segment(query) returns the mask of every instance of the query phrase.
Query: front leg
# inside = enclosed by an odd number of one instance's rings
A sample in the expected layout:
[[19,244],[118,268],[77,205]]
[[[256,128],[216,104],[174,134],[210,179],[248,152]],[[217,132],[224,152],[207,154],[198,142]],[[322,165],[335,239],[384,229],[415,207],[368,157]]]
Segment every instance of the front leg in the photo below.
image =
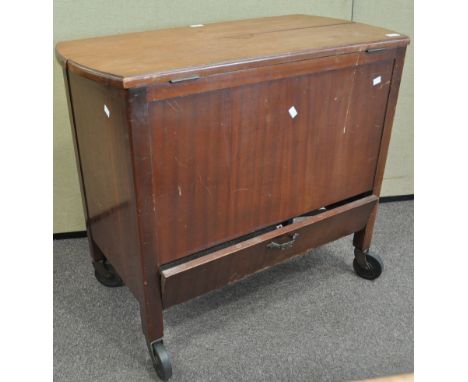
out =
[[158,376],[161,380],[166,381],[172,376],[172,367],[169,355],[165,348],[163,341],[163,312],[162,297],[160,291],[159,277],[154,275],[151,277],[147,277],[144,283],[144,295],[145,293],[144,303],[140,303],[140,311],[142,326],[146,341],[153,365]]

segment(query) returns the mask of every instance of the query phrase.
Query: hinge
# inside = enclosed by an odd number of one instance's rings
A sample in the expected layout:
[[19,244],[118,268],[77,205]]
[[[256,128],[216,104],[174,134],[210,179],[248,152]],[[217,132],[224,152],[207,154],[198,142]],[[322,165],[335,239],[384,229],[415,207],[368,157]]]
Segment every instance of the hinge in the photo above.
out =
[[366,49],[366,53],[377,53],[387,50],[387,48],[369,48],[371,49]]
[[181,78],[173,79],[172,79],[168,82],[173,83],[177,83],[186,81],[195,80],[200,78],[200,76],[196,75],[194,76]]

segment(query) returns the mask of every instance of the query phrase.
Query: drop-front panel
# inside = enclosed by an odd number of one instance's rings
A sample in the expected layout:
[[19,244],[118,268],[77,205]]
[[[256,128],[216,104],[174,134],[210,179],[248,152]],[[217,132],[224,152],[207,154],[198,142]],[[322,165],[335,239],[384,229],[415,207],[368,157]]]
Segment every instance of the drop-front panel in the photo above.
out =
[[161,263],[166,263],[213,245],[324,206],[371,190],[372,188],[393,64],[391,60],[381,61],[219,90],[155,101],[149,105],[156,198],[157,245]]

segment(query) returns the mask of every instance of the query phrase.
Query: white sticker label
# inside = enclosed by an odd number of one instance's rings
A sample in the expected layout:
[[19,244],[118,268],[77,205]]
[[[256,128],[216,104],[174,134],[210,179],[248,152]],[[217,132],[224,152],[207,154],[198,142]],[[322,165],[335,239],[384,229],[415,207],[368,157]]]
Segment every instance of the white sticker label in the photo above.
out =
[[195,28],[202,27],[205,25],[203,24],[194,24],[189,26],[192,28]]
[[107,105],[104,104],[104,111],[108,118],[110,118],[110,111],[107,106]]
[[382,79],[381,76],[379,76],[373,79],[373,86],[375,86],[379,84],[379,82],[380,84]]
[[297,115],[298,113],[295,107],[293,106],[288,110],[291,117],[292,118],[294,119]]
[[388,37],[397,37],[401,35],[397,33],[396,33],[390,33],[385,35]]

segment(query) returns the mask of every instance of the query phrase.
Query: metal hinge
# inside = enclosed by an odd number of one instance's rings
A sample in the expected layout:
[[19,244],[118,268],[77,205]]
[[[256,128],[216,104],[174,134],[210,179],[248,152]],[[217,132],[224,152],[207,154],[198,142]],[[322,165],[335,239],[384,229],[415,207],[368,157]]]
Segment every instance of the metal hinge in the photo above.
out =
[[177,83],[186,81],[195,80],[200,78],[200,76],[196,75],[195,76],[180,78],[176,79],[172,79],[168,82],[173,83]]
[[387,48],[369,48],[371,49],[366,49],[366,53],[377,53],[387,50]]

